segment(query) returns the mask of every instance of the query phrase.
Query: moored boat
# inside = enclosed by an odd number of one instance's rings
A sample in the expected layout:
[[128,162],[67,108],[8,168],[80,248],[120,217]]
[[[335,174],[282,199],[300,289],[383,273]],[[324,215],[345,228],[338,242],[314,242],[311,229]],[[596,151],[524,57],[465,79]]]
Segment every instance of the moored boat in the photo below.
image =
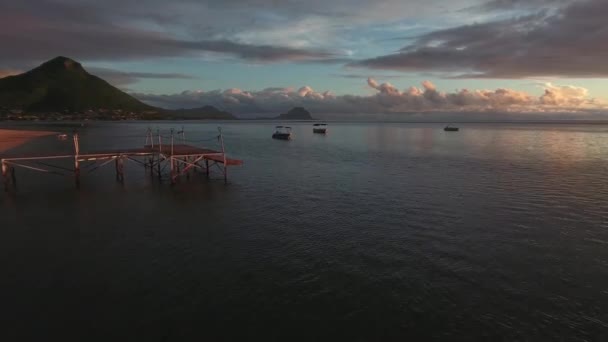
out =
[[326,134],[327,132],[327,125],[323,123],[317,123],[313,125],[313,133],[322,134]]
[[272,136],[273,139],[286,140],[290,140],[291,138],[291,127],[283,126],[275,126],[275,131]]
[[445,128],[444,126],[444,131],[449,132],[455,132],[459,131],[459,128],[457,127],[452,126],[448,125]]

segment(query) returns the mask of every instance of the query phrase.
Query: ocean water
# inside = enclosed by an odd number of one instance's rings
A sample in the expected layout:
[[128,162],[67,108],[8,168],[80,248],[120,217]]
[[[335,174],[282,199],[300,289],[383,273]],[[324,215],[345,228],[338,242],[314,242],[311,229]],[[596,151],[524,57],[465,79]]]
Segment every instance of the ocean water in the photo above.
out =
[[[82,341],[248,341],[405,341],[479,340],[498,341],[599,341],[608,339],[608,125],[520,124],[462,124],[460,133],[443,132],[441,124],[371,123],[329,123],[329,135],[313,135],[310,123],[293,123],[293,141],[271,140],[274,122],[240,122],[236,123],[183,123],[187,138],[215,148],[218,125],[222,127],[229,156],[245,160],[243,166],[230,168],[228,185],[217,172],[210,180],[196,174],[173,187],[152,178],[136,163],[127,163],[125,184],[116,183],[112,164],[83,177],[81,190],[75,190],[72,179],[17,170],[17,191],[0,195],[0,313],[0,340],[9,341],[77,340]],[[95,123],[80,129],[82,151],[142,145],[147,127],[180,130],[182,123]],[[70,144],[52,137],[36,140],[12,152],[70,150]],[[41,125],[37,128],[70,131],[69,127]]]

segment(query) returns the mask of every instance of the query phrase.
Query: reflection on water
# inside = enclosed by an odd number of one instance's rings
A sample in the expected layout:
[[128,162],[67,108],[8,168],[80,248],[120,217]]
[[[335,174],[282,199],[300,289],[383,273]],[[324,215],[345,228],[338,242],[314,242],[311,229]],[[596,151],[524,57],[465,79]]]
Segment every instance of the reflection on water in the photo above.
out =
[[[134,164],[127,164],[125,185],[115,183],[112,167],[84,177],[81,191],[73,190],[72,179],[54,178],[18,170],[19,192],[0,197],[0,214],[3,219],[0,241],[0,267],[4,272],[0,299],[9,319],[2,340],[46,340],[56,336],[78,340],[240,340],[258,338],[273,340],[457,340],[603,340],[607,338],[608,272],[608,142],[606,126],[522,125],[462,124],[460,133],[444,132],[441,124],[388,124],[330,123],[328,135],[313,135],[311,124],[293,123],[295,139],[289,142],[270,139],[275,122],[222,123],[228,154],[245,161],[244,166],[230,169],[230,185],[196,176],[173,187],[159,183]],[[142,146],[147,127],[180,128],[182,123],[95,123],[81,130],[82,150]],[[217,135],[217,123],[184,123],[188,138],[203,139]],[[44,139],[22,147],[21,151],[67,149],[60,141]]]

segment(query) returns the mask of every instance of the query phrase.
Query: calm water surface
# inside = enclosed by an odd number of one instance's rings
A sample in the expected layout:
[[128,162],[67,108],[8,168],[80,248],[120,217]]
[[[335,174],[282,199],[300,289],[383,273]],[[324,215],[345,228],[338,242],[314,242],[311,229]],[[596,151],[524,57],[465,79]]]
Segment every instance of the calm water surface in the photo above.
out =
[[[76,192],[70,179],[17,170],[18,192],[0,195],[0,299],[2,315],[0,338],[4,341],[52,340],[213,341],[229,340],[382,341],[410,340],[599,341],[608,339],[608,125],[532,125],[462,124],[460,133],[445,133],[439,124],[334,123],[327,136],[313,135],[311,124],[293,124],[295,139],[288,142],[269,139],[275,123],[252,122],[248,123],[222,123],[229,155],[245,160],[244,167],[230,169],[229,185],[197,175],[172,187],[151,179],[139,165],[128,163],[125,185],[116,184],[112,166],[84,176],[82,189]],[[81,130],[82,150],[142,145],[147,123],[97,123]],[[188,140],[213,139],[218,123],[184,123]],[[51,137],[35,141],[19,150],[69,150],[70,144]],[[152,128],[181,128],[181,123],[151,123]]]

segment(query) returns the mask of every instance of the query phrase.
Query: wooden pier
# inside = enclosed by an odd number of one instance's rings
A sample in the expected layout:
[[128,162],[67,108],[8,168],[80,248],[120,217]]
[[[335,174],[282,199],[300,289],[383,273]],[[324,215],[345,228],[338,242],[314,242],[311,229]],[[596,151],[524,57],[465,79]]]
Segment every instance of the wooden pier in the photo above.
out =
[[[77,132],[70,136],[73,143],[73,153],[67,154],[28,154],[9,156],[4,156],[0,158],[5,191],[16,187],[16,168],[21,168],[49,174],[73,177],[76,187],[80,187],[81,175],[91,173],[104,166],[114,163],[117,181],[124,182],[124,175],[125,161],[129,161],[140,165],[149,170],[151,177],[157,176],[159,180],[168,177],[172,185],[176,183],[179,178],[185,176],[189,178],[192,171],[202,172],[209,178],[211,168],[219,170],[227,183],[227,166],[236,166],[244,164],[241,160],[227,158],[221,129],[218,128],[219,135],[210,140],[218,139],[220,150],[208,149],[187,144],[183,129],[175,135],[172,129],[167,143],[163,144],[163,137],[159,130],[155,136],[149,128],[143,148],[126,148],[86,152],[80,151],[80,139]],[[69,135],[62,134],[57,137],[65,141]],[[181,136],[182,143],[175,143],[176,138]],[[49,164],[54,161],[60,161],[63,165]],[[65,164],[74,166],[66,167]]]

